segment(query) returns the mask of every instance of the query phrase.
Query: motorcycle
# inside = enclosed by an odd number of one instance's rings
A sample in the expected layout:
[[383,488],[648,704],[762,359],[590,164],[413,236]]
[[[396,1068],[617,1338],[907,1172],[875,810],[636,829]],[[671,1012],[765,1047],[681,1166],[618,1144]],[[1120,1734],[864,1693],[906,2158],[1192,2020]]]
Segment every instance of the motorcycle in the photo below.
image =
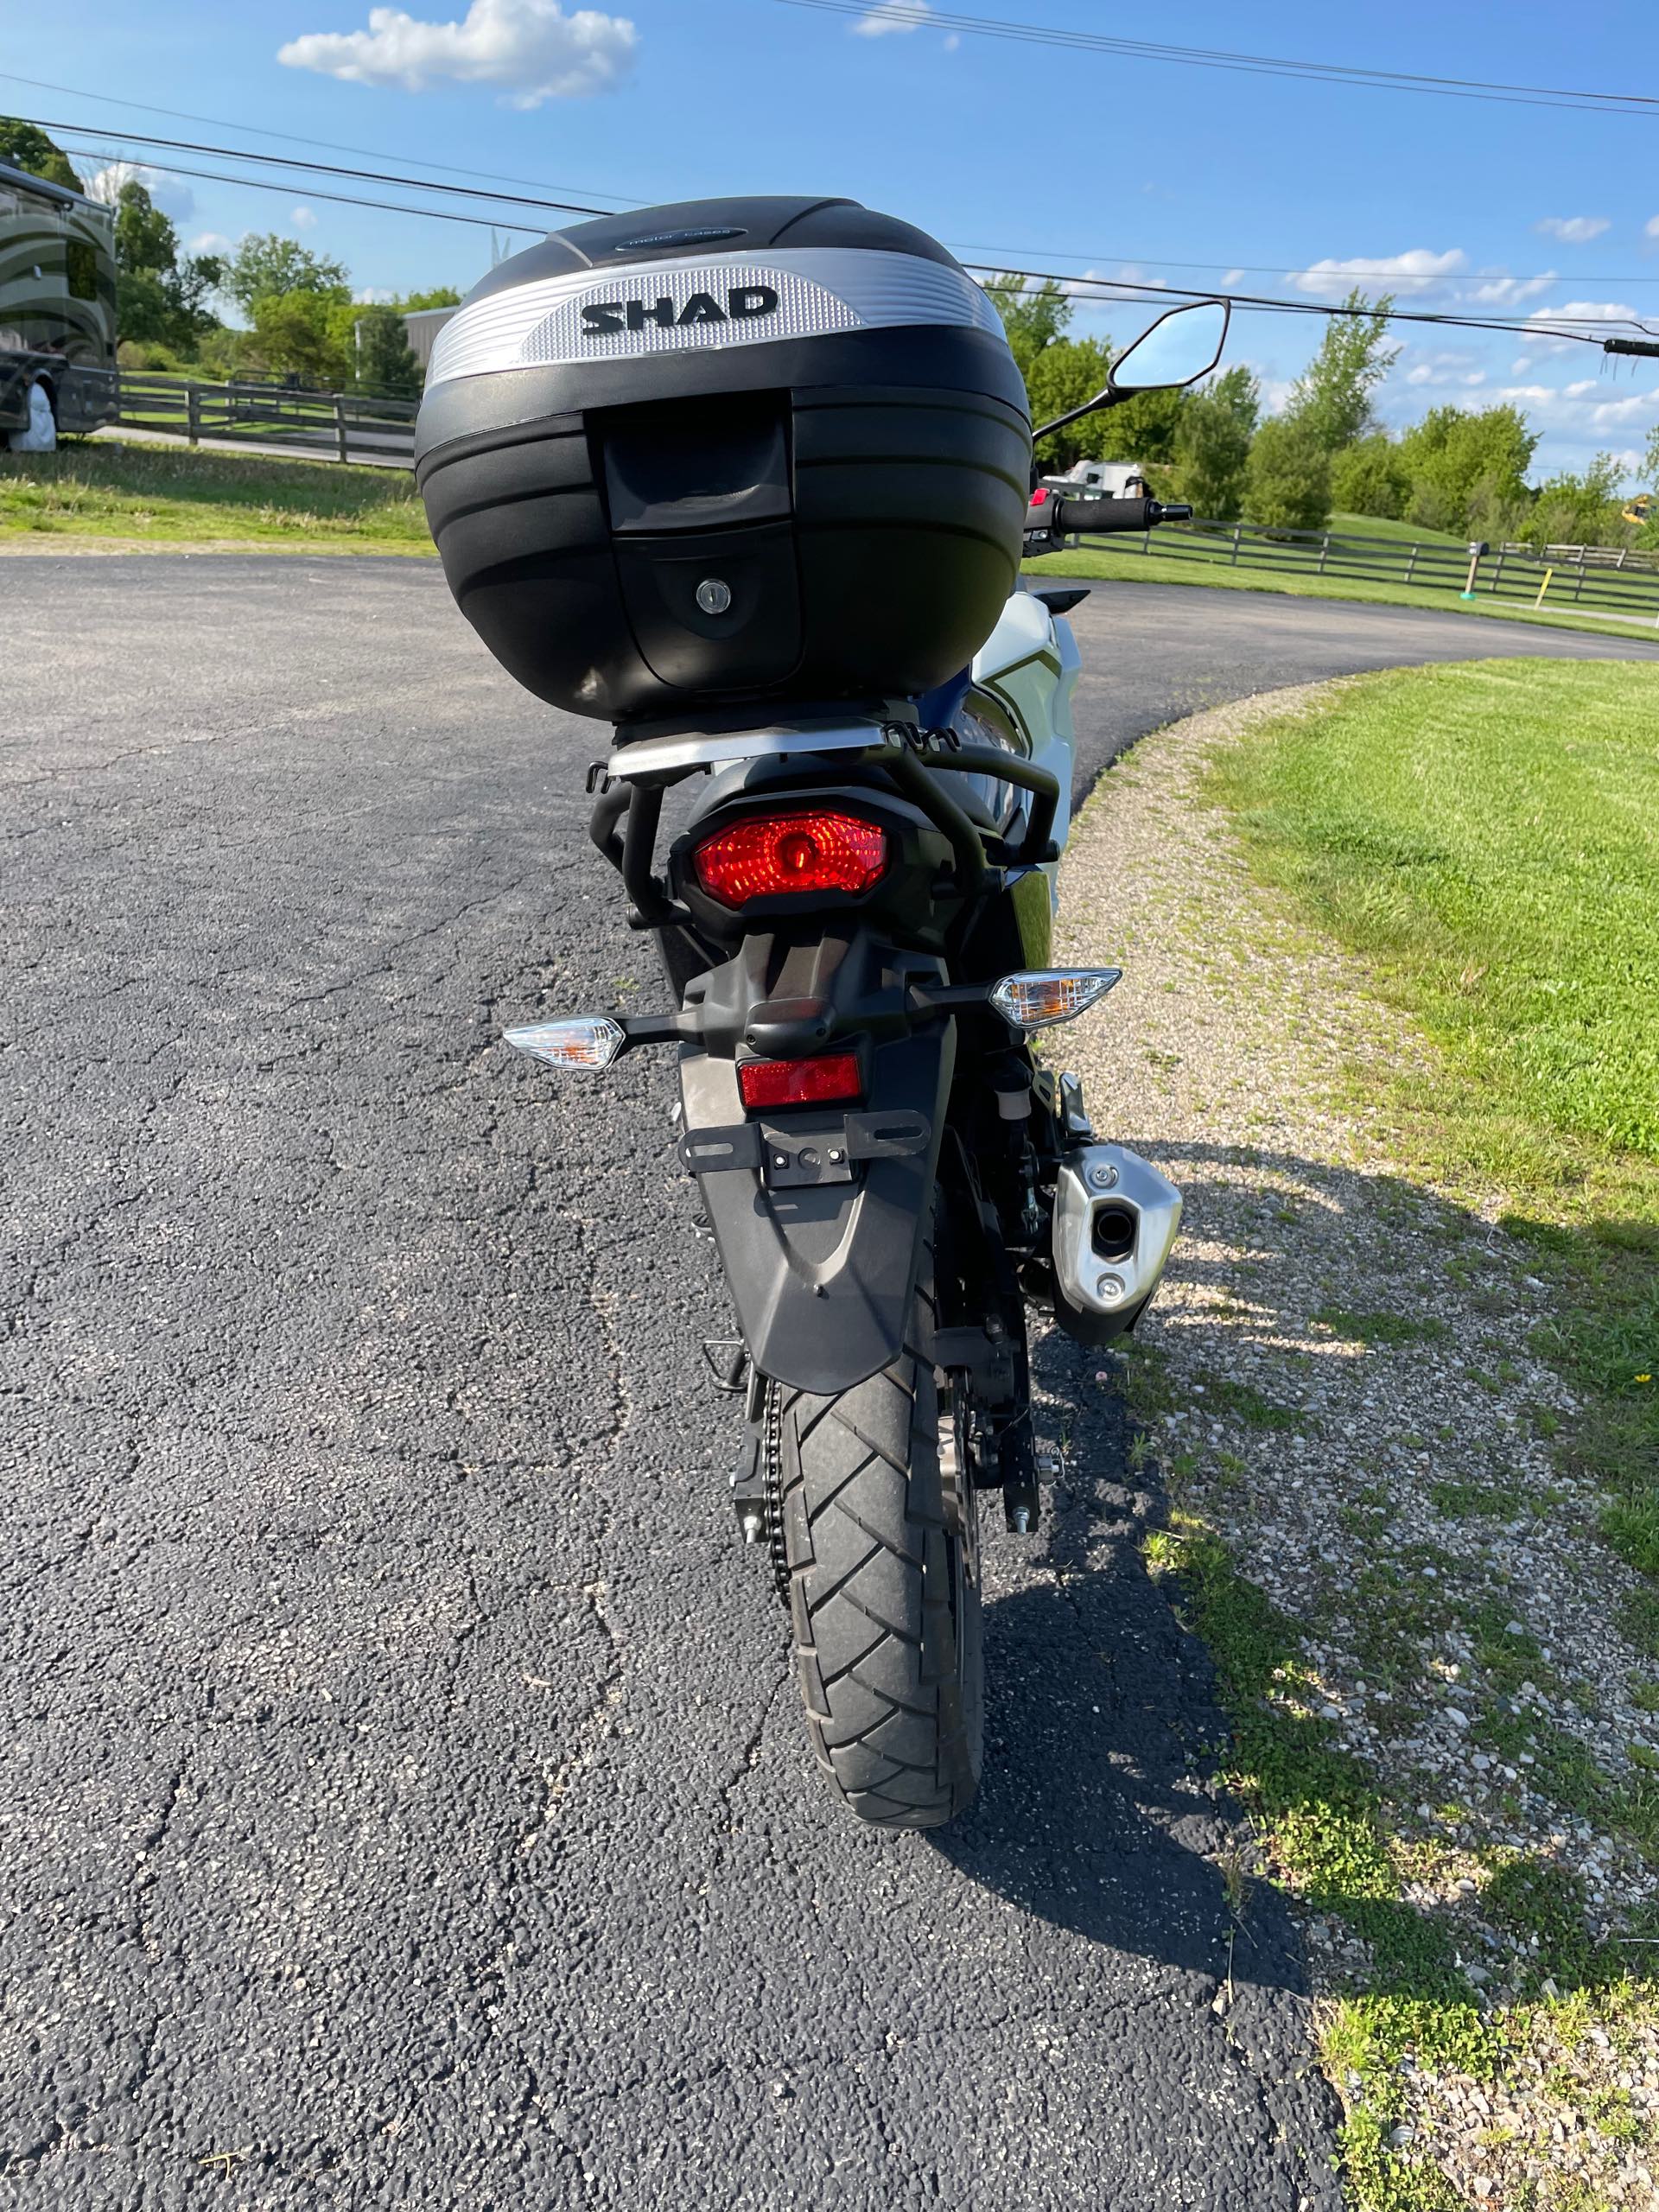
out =
[[[630,1052],[672,1046],[679,1058],[679,1154],[711,1227],[741,1333],[715,1359],[721,1385],[743,1398],[744,1440],[730,1488],[739,1533],[762,1555],[785,1604],[811,1747],[830,1791],[860,1819],[898,1829],[939,1827],[968,1805],[982,1771],[984,1704],[978,1500],[996,1491],[1011,1531],[1035,1531],[1046,1463],[1033,1432],[1027,1319],[1033,1309],[1093,1346],[1131,1330],[1157,1287],[1180,1218],[1180,1193],[1149,1162],[1094,1133],[1076,1079],[1038,1064],[1030,1039],[1100,1003],[1121,971],[1049,966],[1058,865],[1069,833],[1078,652],[1066,617],[1087,588],[1024,584],[1018,561],[1080,531],[1140,531],[1191,512],[1148,499],[1071,498],[1035,475],[1033,444],[1139,391],[1196,383],[1220,358],[1229,312],[1220,302],[1171,309],[1114,360],[1105,389],[1034,433],[990,303],[934,241],[849,202],[702,202],[579,226],[493,271],[441,336],[417,430],[417,477],[456,599],[499,658],[541,696],[613,721],[617,741],[594,785],[593,842],[621,879],[631,925],[655,938],[673,1001],[664,1013],[586,1012],[523,1023],[505,1041],[556,1071],[598,1076]],[[690,783],[693,804],[659,859],[664,795]]]

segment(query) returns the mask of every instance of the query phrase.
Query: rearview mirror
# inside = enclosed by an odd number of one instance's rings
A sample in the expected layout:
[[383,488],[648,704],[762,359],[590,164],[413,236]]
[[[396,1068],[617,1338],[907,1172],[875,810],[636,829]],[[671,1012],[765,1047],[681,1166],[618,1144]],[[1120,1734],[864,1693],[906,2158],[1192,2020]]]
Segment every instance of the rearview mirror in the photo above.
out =
[[1154,390],[1178,389],[1193,384],[1216,366],[1224,345],[1231,310],[1228,302],[1217,300],[1195,302],[1170,309],[1110,362],[1108,390],[1125,396]]
[[1224,347],[1230,318],[1230,303],[1222,299],[1192,302],[1168,310],[1109,364],[1107,388],[1080,405],[1034,429],[1033,443],[1090,414],[1122,404],[1141,391],[1180,388],[1198,381],[1217,365]]

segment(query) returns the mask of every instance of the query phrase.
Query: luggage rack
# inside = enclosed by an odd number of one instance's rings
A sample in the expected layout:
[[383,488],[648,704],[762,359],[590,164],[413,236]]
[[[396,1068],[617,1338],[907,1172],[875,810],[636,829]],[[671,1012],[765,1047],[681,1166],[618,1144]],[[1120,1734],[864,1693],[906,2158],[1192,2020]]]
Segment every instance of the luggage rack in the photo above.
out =
[[[963,744],[953,732],[922,728],[911,718],[854,722],[807,719],[791,725],[645,736],[620,746],[600,772],[600,790],[588,826],[592,842],[620,875],[631,902],[630,925],[640,929],[685,926],[691,918],[652,869],[664,791],[691,776],[735,761],[826,753],[880,768],[950,843],[963,896],[970,902],[981,893],[993,866],[1015,874],[1058,859],[1052,832],[1060,796],[1058,778],[1029,760],[995,747]],[[982,775],[1018,786],[1032,795],[1024,835],[1014,847],[982,833],[945,788],[938,770]]]

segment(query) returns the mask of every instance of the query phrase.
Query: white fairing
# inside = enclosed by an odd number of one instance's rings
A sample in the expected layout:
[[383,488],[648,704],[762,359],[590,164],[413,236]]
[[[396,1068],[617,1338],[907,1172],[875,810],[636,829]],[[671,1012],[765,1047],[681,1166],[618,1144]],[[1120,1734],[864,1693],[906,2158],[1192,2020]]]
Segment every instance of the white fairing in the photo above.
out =
[[[1007,600],[999,621],[971,665],[973,683],[993,693],[1010,711],[1027,741],[1032,760],[1053,773],[1061,789],[1053,835],[1063,851],[1069,832],[1075,739],[1071,702],[1082,662],[1071,626],[1064,617],[1055,618],[1039,599],[1020,588]],[[1058,905],[1058,863],[1046,868]]]

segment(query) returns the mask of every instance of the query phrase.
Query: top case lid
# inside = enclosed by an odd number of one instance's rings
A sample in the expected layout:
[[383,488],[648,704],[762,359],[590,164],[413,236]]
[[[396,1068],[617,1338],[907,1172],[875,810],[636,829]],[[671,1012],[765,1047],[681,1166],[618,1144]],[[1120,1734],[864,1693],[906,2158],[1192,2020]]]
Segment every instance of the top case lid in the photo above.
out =
[[678,203],[601,218],[559,232],[498,265],[473,291],[436,340],[426,385],[501,371],[834,334],[838,332],[928,324],[973,328],[1001,340],[1001,325],[989,301],[947,250],[916,227],[844,200],[753,196]]

